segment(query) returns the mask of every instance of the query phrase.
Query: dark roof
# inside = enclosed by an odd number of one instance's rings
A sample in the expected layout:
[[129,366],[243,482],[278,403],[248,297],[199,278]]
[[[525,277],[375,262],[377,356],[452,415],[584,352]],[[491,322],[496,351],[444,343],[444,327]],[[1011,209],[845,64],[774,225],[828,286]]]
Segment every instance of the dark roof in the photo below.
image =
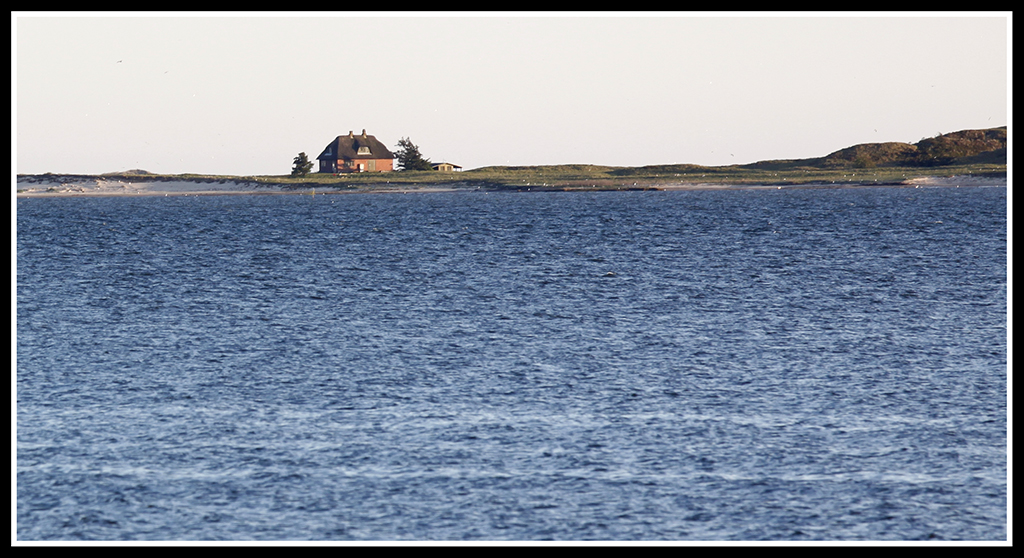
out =
[[[339,136],[330,143],[318,157],[318,159],[328,159],[332,160],[345,159],[394,159],[394,155],[389,151],[387,147],[373,136],[368,134],[363,130],[362,134],[355,135],[350,131],[348,135]],[[360,148],[366,148],[361,154]]]

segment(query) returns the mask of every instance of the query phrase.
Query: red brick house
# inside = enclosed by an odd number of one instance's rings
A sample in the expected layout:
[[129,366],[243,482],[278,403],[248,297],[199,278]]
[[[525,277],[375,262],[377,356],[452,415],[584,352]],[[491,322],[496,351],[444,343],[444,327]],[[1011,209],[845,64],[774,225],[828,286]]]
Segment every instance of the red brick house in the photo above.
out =
[[364,128],[361,135],[355,135],[350,131],[347,136],[339,136],[330,143],[318,157],[320,173],[380,172],[392,171],[394,156],[385,146],[372,135],[367,135]]

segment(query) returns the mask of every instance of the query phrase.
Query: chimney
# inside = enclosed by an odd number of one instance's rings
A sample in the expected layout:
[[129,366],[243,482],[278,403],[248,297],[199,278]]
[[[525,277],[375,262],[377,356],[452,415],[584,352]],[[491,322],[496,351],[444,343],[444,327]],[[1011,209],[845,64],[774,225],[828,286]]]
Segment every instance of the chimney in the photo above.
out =
[[362,131],[362,137],[364,137],[365,138],[367,134],[366,135],[366,131],[364,128]]
[[351,138],[353,137],[353,132],[351,131],[350,130],[348,135],[350,139]]

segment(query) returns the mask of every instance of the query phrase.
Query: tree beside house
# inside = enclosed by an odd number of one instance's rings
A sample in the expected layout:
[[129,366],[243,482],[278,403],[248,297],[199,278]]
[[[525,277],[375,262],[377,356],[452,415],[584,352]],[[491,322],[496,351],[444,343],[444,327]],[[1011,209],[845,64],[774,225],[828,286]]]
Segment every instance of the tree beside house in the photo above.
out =
[[291,176],[297,176],[302,177],[306,175],[311,171],[313,164],[308,158],[305,152],[300,152],[298,156],[293,159],[293,167],[291,172]]
[[400,170],[432,170],[432,164],[428,159],[424,159],[421,154],[418,147],[408,138],[402,138],[398,143],[396,157],[398,160],[398,166]]

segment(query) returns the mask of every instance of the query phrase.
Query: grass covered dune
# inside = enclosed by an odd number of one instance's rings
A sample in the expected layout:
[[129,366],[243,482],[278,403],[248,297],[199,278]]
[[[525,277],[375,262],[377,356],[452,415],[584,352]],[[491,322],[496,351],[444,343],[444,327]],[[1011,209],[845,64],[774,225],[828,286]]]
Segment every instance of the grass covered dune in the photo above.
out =
[[249,193],[336,193],[464,190],[513,191],[746,188],[891,186],[1007,184],[1006,127],[983,130],[966,130],[924,139],[915,144],[893,142],[855,145],[818,158],[764,161],[749,164],[712,167],[690,164],[675,164],[634,167],[618,167],[595,165],[493,166],[458,172],[417,171],[343,174],[310,174],[304,177],[281,176],[163,175],[138,170],[98,175],[51,174],[17,175],[17,196],[88,195],[163,195]]
[[719,170],[666,172],[621,177],[602,170],[585,168],[572,170],[560,166],[517,169],[493,168],[450,174],[427,171],[392,173],[376,175],[312,176],[301,179],[279,176],[132,175],[128,174],[97,175],[18,175],[17,196],[207,195],[222,194],[305,194],[478,190],[495,191],[562,191],[718,189],[761,188],[798,188],[945,185],[951,186],[1006,185],[1006,167],[976,166],[953,168],[830,171],[723,172]]

